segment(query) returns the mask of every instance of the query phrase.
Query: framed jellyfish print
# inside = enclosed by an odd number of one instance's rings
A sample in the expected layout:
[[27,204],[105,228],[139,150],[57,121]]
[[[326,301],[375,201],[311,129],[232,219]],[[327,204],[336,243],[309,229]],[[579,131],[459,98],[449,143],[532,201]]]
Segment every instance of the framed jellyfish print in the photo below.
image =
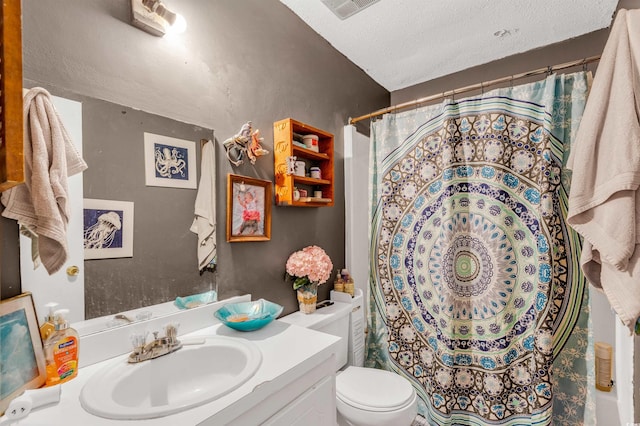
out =
[[193,189],[197,189],[196,164],[196,142],[174,138],[145,132],[144,137],[145,169],[145,182],[146,186],[155,186],[179,188]]
[[90,259],[133,257],[133,234],[134,202],[93,199],[84,199],[83,226],[84,256],[85,260]]

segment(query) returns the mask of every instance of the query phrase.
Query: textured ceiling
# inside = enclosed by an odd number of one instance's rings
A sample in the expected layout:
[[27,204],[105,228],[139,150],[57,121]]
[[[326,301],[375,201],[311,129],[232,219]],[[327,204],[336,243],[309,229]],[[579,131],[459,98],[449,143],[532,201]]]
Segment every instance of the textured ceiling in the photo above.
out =
[[572,38],[607,27],[611,24],[618,0],[381,0],[342,21],[319,0],[280,0],[339,51],[361,68],[373,79],[388,90],[393,91],[505,57]]

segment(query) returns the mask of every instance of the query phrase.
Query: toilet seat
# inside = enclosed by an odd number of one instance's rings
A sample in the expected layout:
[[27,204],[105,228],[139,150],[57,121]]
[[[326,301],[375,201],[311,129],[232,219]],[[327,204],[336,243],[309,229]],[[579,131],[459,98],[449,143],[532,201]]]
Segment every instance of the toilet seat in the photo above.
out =
[[362,410],[376,412],[385,412],[401,410],[415,401],[415,392],[412,385],[404,378],[394,373],[379,369],[350,366],[336,377],[336,395],[341,401],[350,406]]

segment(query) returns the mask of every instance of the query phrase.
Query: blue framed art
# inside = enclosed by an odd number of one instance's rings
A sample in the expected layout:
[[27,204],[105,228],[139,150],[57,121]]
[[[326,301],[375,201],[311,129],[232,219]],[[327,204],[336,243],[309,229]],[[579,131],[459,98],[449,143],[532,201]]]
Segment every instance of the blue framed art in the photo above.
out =
[[194,189],[197,187],[196,168],[196,146],[195,142],[144,132],[144,139],[145,165],[145,184],[148,186],[155,186]]
[[83,222],[84,259],[120,258],[133,256],[133,232],[134,202],[92,199],[84,199]]

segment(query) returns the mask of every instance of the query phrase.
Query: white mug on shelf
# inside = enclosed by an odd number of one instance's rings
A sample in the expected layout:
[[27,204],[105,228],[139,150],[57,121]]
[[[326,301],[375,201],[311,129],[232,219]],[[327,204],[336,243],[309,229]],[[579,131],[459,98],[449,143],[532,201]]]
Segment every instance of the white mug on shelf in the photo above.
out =
[[310,168],[310,174],[312,178],[321,179],[321,171],[319,167],[315,166]]
[[303,176],[304,178],[306,171],[306,165],[304,161],[296,161],[295,164],[295,174],[298,176]]

